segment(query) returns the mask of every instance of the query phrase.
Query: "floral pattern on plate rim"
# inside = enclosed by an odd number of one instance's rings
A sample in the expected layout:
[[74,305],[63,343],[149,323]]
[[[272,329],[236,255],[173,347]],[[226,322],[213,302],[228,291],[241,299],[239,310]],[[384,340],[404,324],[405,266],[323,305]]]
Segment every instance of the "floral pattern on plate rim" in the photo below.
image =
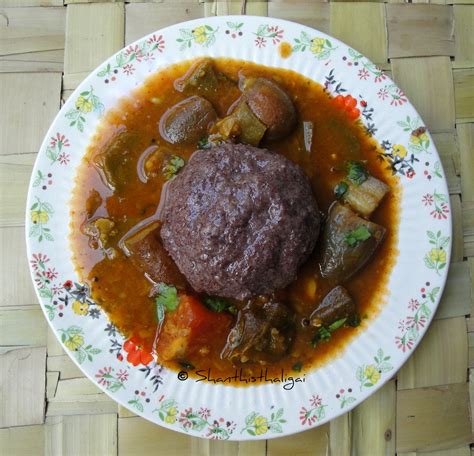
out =
[[[451,222],[449,199],[442,168],[427,129],[403,93],[380,69],[361,54],[321,32],[277,19],[265,22],[258,18],[232,16],[192,21],[156,32],[126,47],[103,64],[83,82],[67,102],[45,138],[31,180],[26,221],[30,267],[36,290],[46,316],[62,343],[88,376],[119,402],[152,421],[183,432],[214,439],[272,438],[318,425],[353,407],[384,383],[401,365],[425,332],[438,303],[449,263]],[[425,209],[420,249],[416,260],[424,276],[416,286],[420,293],[408,299],[393,330],[393,339],[385,338],[384,346],[364,355],[353,368],[353,376],[344,380],[345,385],[332,385],[331,390],[317,391],[309,399],[298,396],[298,401],[286,407],[271,405],[264,410],[228,410],[229,416],[208,404],[183,403],[168,393],[169,372],[147,356],[136,340],[125,340],[90,297],[89,291],[64,264],[54,247],[63,234],[61,207],[57,201],[57,184],[67,176],[71,176],[80,156],[85,135],[94,130],[97,120],[111,104],[106,88],[138,76],[142,79],[164,55],[194,52],[198,55],[220,46],[224,39],[239,39],[239,45],[259,50],[254,59],[265,52],[275,54],[277,45],[284,39],[292,44],[292,53],[288,61],[311,57],[319,73],[317,79],[331,95],[353,96],[367,134],[375,136],[383,148],[379,158],[397,176],[404,187],[423,187],[416,204]],[[388,113],[392,118],[392,132],[379,136]],[[92,327],[100,334],[94,337]]]

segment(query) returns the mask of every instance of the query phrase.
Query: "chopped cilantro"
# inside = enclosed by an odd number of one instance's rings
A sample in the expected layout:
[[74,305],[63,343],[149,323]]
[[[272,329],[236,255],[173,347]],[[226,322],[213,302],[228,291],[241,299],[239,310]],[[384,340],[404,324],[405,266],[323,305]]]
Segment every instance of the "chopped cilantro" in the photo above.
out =
[[163,173],[167,181],[173,177],[183,168],[185,164],[184,160],[180,157],[175,155],[173,155],[165,164],[163,168]]
[[329,325],[328,329],[331,333],[332,332],[343,326],[346,323],[347,319],[348,318],[343,318],[341,319],[336,321]]
[[325,327],[321,327],[315,335],[311,341],[311,344],[314,348],[321,341],[325,342],[331,339],[331,332],[326,328]]
[[334,193],[337,199],[339,199],[347,192],[349,187],[347,183],[343,181],[339,182],[334,189]]
[[226,300],[222,298],[216,297],[212,297],[208,296],[203,299],[204,304],[211,310],[215,312],[222,312],[226,310],[230,310],[231,304]]
[[302,363],[303,362],[299,361],[297,362],[293,365],[292,370],[297,371],[295,372],[300,372],[302,369]]
[[175,311],[179,303],[179,298],[177,293],[177,289],[173,286],[170,286],[164,283],[159,283],[157,286],[157,291],[158,293],[155,301],[157,308],[157,317],[160,324],[164,321],[166,311]]
[[312,339],[311,342],[312,347],[316,347],[320,341],[326,342],[330,339],[333,332],[342,327],[346,327],[348,326],[355,327],[359,326],[360,322],[360,318],[358,314],[354,314],[349,317],[337,320],[327,327],[321,327],[316,333]]
[[359,314],[354,314],[349,317],[348,318],[346,324],[351,327],[358,327],[360,324],[360,318]]
[[205,149],[210,148],[211,144],[210,145],[208,137],[203,137],[201,138],[200,138],[197,144],[199,150],[200,149]]
[[346,235],[344,241],[351,247],[355,247],[359,242],[364,241],[368,239],[372,236],[370,232],[366,226],[362,225],[347,234]]
[[349,161],[347,166],[348,172],[347,178],[356,185],[360,185],[367,180],[369,174],[362,163],[357,161]]
[[190,363],[187,361],[179,361],[178,364],[184,369],[189,370],[194,369],[194,365]]
[[328,341],[331,337],[331,334],[329,330],[324,327],[321,327],[319,330],[320,339],[324,341]]

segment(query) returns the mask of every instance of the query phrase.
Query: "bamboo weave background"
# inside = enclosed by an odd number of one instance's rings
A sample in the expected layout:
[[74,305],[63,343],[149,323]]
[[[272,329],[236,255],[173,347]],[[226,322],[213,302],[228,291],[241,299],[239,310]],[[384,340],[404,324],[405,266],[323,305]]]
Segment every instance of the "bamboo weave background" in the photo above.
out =
[[433,134],[448,177],[454,220],[454,248],[447,288],[435,320],[419,348],[394,379],[355,410],[319,428],[292,437],[250,443],[212,442],[182,435],[148,423],[114,403],[81,374],[50,333],[34,294],[27,267],[23,228],[27,184],[40,142],[62,102],[83,78],[104,59],[138,37],[169,24],[203,16],[240,13],[240,1],[167,0],[122,2],[91,0],[35,0],[0,0],[0,454],[27,455],[146,455],[150,454],[254,456],[295,455],[393,455],[414,456],[424,451],[433,456],[472,456],[472,423],[470,412],[474,394],[474,322],[472,285],[474,277],[474,0],[437,0],[431,3],[394,1],[378,3],[301,0],[248,1],[247,14],[273,16],[300,22],[325,31],[355,47],[385,69],[409,96]]

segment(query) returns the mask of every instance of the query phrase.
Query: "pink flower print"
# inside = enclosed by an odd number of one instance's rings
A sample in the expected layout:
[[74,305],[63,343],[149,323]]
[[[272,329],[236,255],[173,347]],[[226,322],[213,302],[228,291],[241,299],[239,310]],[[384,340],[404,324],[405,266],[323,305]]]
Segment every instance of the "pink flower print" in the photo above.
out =
[[62,287],[57,285],[54,285],[51,290],[53,294],[53,295],[57,295],[58,294],[62,291]]
[[405,336],[404,337],[400,337],[396,336],[395,339],[396,346],[404,352],[405,352],[413,347],[414,343],[412,339]]
[[165,42],[162,36],[162,35],[153,35],[147,40],[147,44],[151,45],[155,45],[154,49],[159,50],[157,51],[162,52],[164,49]]
[[48,257],[45,255],[41,253],[37,254],[32,254],[33,259],[29,261],[32,267],[35,271],[38,270],[39,267],[44,268],[44,264],[50,261]]
[[143,53],[139,46],[135,45],[136,46],[131,45],[126,49],[125,54],[128,57],[134,57],[137,62],[141,62],[143,58]]
[[54,269],[56,268],[50,268],[46,271],[45,275],[48,279],[53,280],[57,278],[58,276],[58,272]]
[[433,196],[430,194],[425,194],[427,195],[423,196],[422,201],[423,202],[425,206],[431,206],[433,204],[434,200]]
[[266,46],[266,41],[264,37],[258,37],[255,39],[255,43],[258,48],[262,48]]
[[69,141],[65,136],[60,134],[61,133],[56,133],[56,136],[51,137],[50,146],[53,148],[55,148],[57,144],[59,148],[65,147],[69,147],[70,145]]
[[123,383],[123,382],[127,381],[129,375],[127,371],[123,369],[120,369],[117,374],[117,379]]
[[36,283],[38,288],[43,288],[48,284],[50,283],[50,279],[48,279],[45,272],[39,271],[36,274],[35,279],[35,283]]
[[384,72],[383,72],[378,68],[375,69],[379,72],[381,72],[374,78],[374,82],[377,83],[382,82],[380,81],[386,80],[387,77]]
[[409,310],[413,312],[414,311],[418,309],[419,305],[419,303],[417,299],[411,299],[409,302],[408,306]]
[[155,60],[155,59],[154,55],[150,52],[147,52],[144,56],[144,61],[151,61]]
[[447,219],[447,214],[449,213],[449,209],[447,203],[443,202],[438,207],[429,214],[431,215],[435,218],[439,220],[443,219]]
[[65,165],[66,165],[69,163],[70,159],[70,155],[63,152],[64,153],[59,154],[58,159],[59,163]]
[[112,369],[111,367],[105,367],[101,369],[99,369],[99,370],[95,377],[98,378],[98,383],[102,385],[107,386],[110,384],[110,381],[105,377],[110,376]]
[[199,413],[199,414],[203,419],[207,420],[209,417],[211,413],[209,409],[204,407],[201,407]]
[[311,399],[310,400],[310,404],[314,407],[319,407],[322,403],[322,398],[318,395],[313,395]]
[[305,408],[307,407],[302,407],[300,411],[300,415],[299,418],[301,422],[302,425],[308,424],[310,427],[315,421],[316,423],[316,417],[312,412],[312,410],[309,410]]
[[131,64],[125,64],[123,68],[123,72],[127,75],[132,75],[134,73],[135,69],[133,65]]
[[386,88],[382,88],[377,92],[377,96],[382,100],[385,100],[388,96],[388,90]]
[[398,327],[399,331],[404,332],[406,330],[406,326],[405,321],[406,320],[402,319],[400,321],[399,319]]
[[182,427],[186,429],[187,428],[191,428],[192,426],[192,422],[188,417],[192,412],[192,408],[188,408],[181,412],[179,417],[178,420]]
[[422,315],[417,318],[413,317],[407,317],[407,324],[410,328],[414,328],[418,331],[425,326],[426,322],[426,318]]
[[392,93],[392,100],[390,104],[395,106],[399,106],[402,105],[407,102],[407,99],[403,91],[399,88],[398,87],[393,95]]
[[283,37],[283,32],[285,31],[281,29],[280,30],[278,26],[272,26],[268,27],[268,29],[269,34],[271,34],[273,44],[276,44],[280,42]]
[[360,80],[366,80],[368,79],[370,75],[367,69],[363,68],[364,69],[360,69],[358,73],[358,76]]

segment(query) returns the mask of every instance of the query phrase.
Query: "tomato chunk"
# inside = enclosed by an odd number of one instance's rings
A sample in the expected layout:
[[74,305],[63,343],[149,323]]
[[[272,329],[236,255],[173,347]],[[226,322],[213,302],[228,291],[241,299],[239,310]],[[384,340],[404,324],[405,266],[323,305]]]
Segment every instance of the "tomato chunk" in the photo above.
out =
[[164,361],[187,359],[206,345],[206,341],[222,338],[229,330],[232,323],[232,316],[225,313],[219,313],[211,311],[206,307],[195,297],[188,295],[182,295],[178,306],[175,311],[167,313],[159,336],[157,347],[158,356]]

